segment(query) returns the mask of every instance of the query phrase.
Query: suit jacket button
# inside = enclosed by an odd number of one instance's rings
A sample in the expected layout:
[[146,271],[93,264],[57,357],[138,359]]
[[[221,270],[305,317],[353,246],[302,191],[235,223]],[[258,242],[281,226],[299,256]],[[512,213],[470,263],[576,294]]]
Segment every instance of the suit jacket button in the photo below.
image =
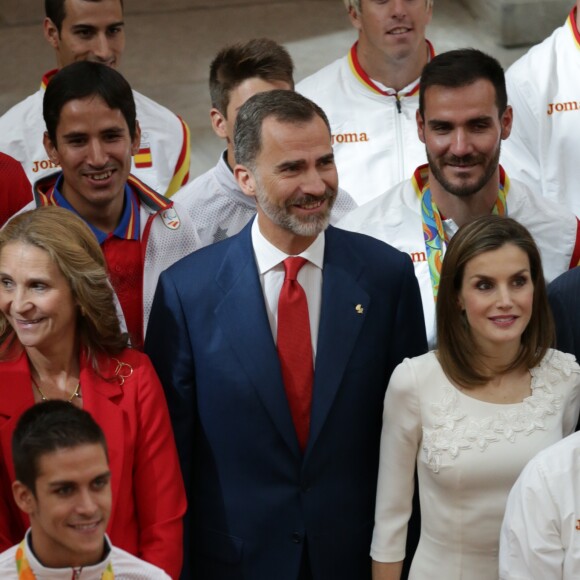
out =
[[292,535],[292,541],[297,544],[301,543],[302,539],[301,533],[295,532]]

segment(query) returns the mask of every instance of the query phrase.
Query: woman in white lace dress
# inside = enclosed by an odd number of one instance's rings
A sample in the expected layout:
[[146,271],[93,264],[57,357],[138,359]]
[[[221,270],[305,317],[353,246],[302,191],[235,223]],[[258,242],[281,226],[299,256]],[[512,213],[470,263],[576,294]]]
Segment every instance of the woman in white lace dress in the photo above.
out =
[[449,243],[442,268],[437,302],[438,350],[402,362],[393,373],[385,400],[375,524],[371,551],[374,580],[399,580],[414,486],[414,471],[417,466],[422,521],[420,542],[411,566],[410,580],[497,580],[499,533],[508,493],[523,467],[536,453],[574,431],[580,406],[580,368],[572,356],[550,349],[554,335],[539,252],[527,230],[509,217],[486,216],[460,229]]

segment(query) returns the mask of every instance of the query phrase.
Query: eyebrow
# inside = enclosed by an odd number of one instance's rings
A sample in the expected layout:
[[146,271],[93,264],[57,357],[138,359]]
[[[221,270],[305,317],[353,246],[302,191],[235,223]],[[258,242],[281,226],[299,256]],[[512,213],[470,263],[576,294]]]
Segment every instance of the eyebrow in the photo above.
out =
[[[66,480],[61,480],[55,481],[49,483],[49,488],[55,488],[60,487],[64,485],[78,485],[78,482],[73,480],[72,481]],[[111,472],[107,471],[97,475],[91,479],[91,482],[98,479],[107,478],[111,478]]]
[[[72,31],[89,30],[97,30],[99,27],[89,23],[77,23],[71,27]],[[125,25],[124,21],[117,21],[119,22],[114,22],[107,25],[106,28],[107,29],[118,27],[124,27]]]
[[[474,273],[470,278],[470,279],[479,278],[491,279],[495,279],[495,276],[484,274]],[[518,276],[525,273],[530,273],[530,269],[528,268],[524,268],[510,275],[510,279],[512,277]]]

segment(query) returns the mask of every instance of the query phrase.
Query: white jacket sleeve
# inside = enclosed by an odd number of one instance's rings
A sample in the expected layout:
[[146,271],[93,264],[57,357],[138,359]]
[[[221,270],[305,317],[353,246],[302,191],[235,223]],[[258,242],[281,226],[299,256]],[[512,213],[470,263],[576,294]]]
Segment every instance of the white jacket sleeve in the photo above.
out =
[[417,455],[422,435],[421,414],[417,390],[417,381],[413,360],[405,359],[393,372],[385,397],[381,440],[375,523],[371,548],[371,557],[377,562],[397,562],[404,559],[407,525],[411,514],[414,489],[414,477]]
[[500,537],[500,552],[499,556],[500,580],[561,580],[565,553],[561,538],[560,521],[557,504],[546,481],[541,465],[532,460],[523,471],[511,491],[508,500]]

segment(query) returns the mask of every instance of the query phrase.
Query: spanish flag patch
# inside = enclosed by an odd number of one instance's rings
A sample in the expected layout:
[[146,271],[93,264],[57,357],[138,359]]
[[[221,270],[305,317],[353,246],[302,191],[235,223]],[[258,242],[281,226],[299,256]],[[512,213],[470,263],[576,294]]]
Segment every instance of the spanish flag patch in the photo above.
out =
[[136,168],[149,168],[153,166],[151,150],[149,146],[139,148],[139,151],[135,154],[134,159],[134,163]]

